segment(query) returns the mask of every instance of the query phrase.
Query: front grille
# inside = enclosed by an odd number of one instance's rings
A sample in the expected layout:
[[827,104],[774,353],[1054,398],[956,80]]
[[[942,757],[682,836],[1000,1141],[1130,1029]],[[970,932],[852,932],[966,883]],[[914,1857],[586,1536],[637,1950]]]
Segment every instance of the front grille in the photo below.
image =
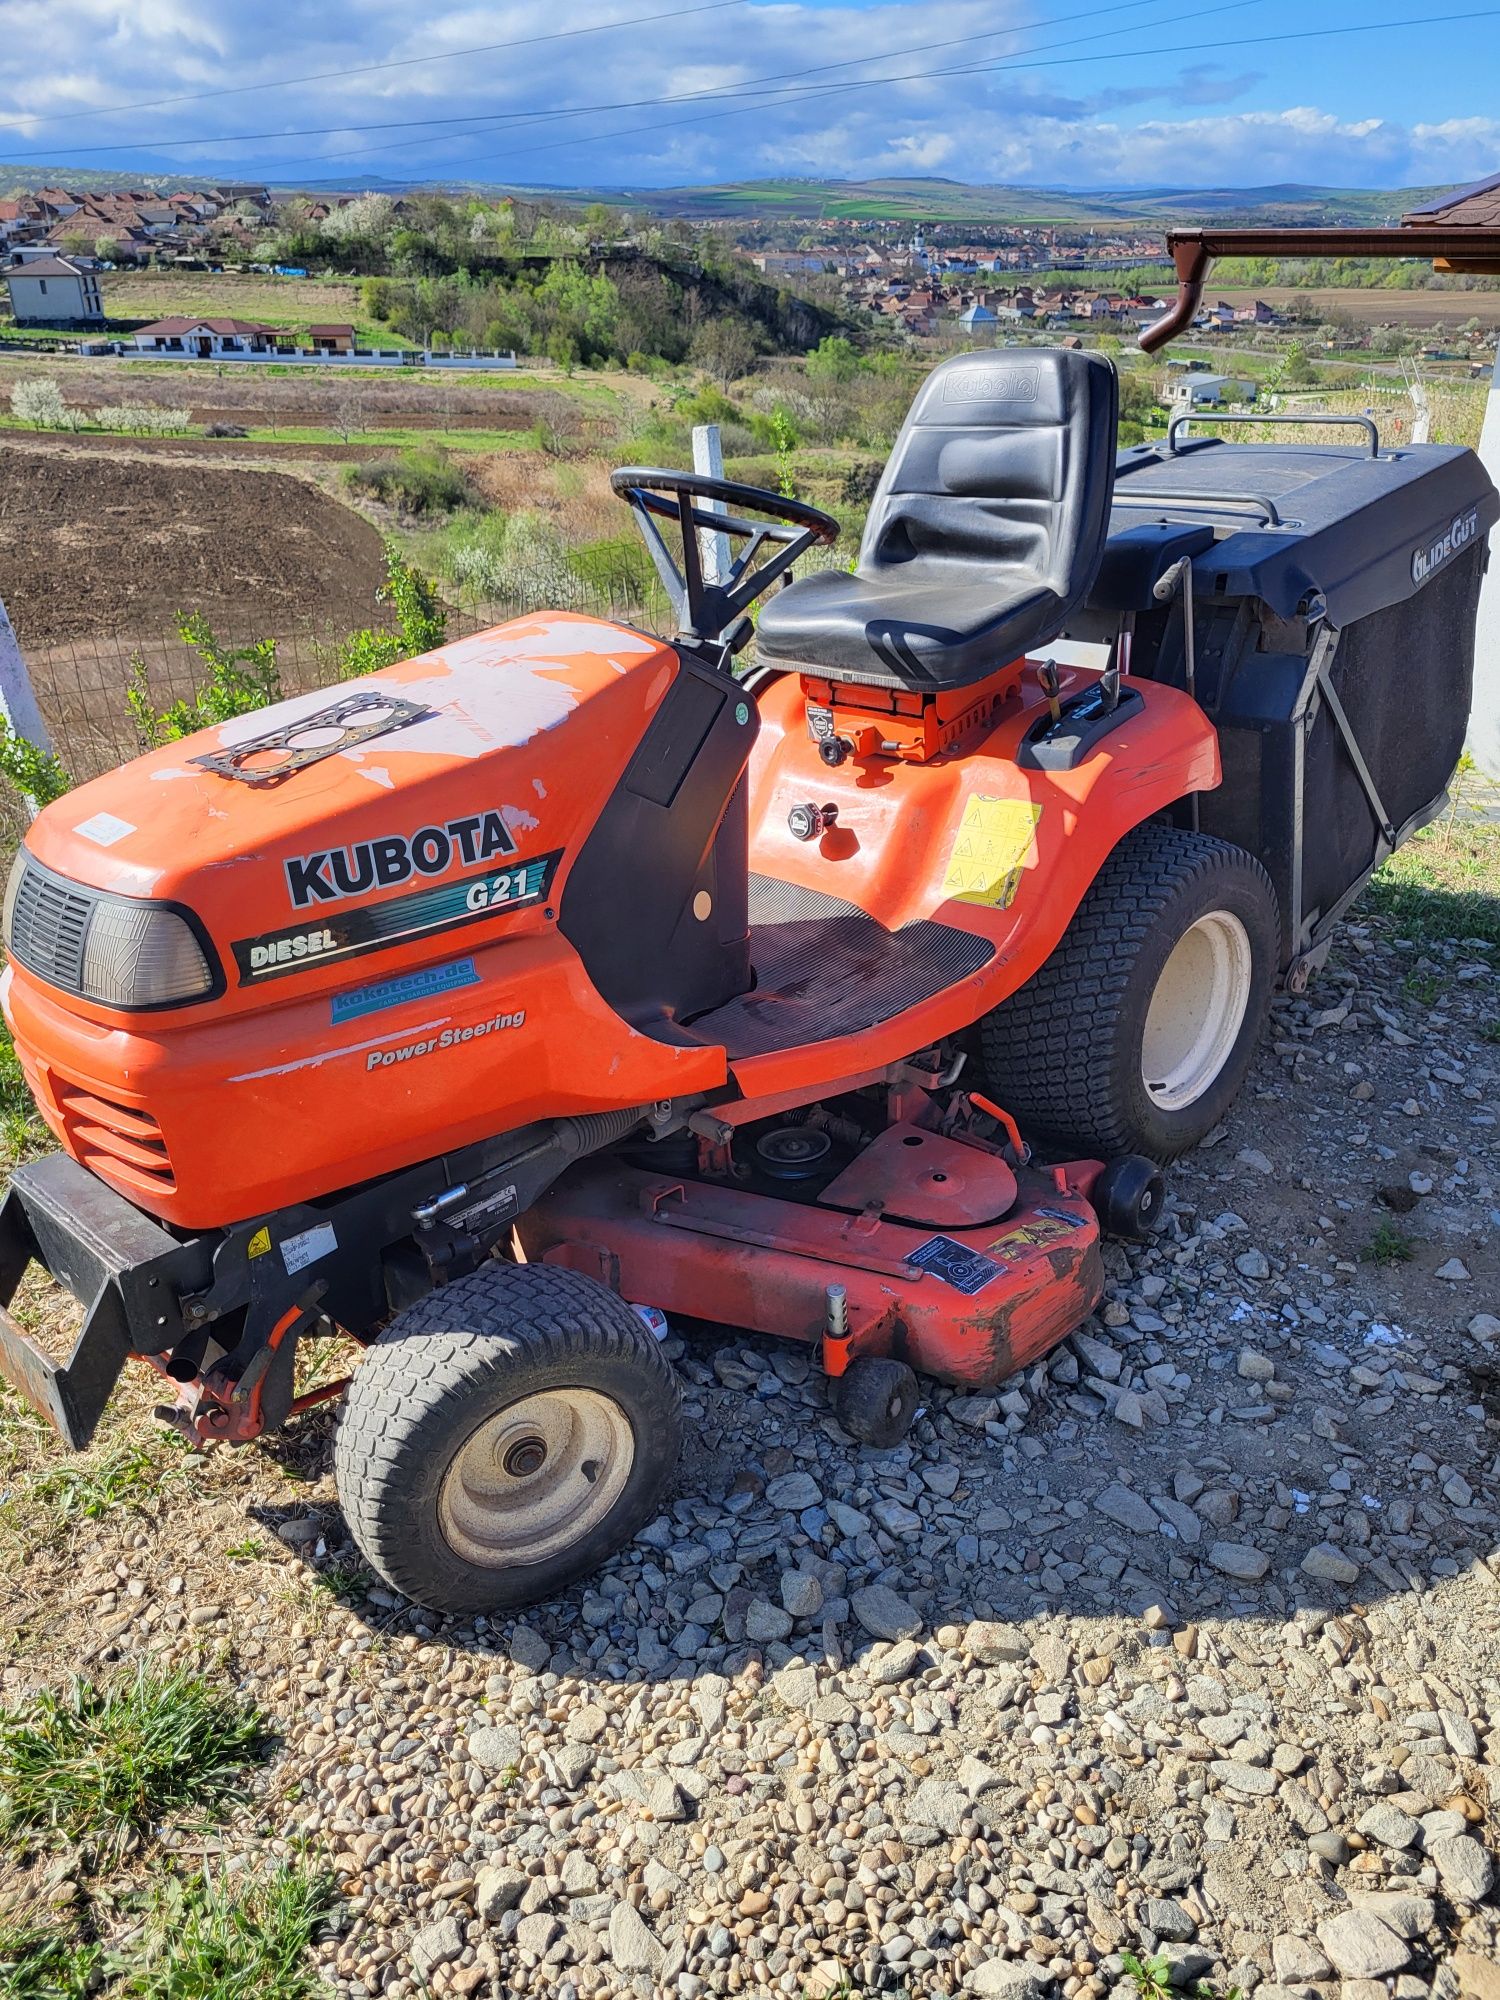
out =
[[174,1193],[176,1184],[166,1144],[156,1119],[148,1112],[116,1103],[78,1085],[50,1065],[39,1065],[46,1077],[46,1095],[32,1087],[45,1114],[49,1103],[56,1108],[57,1119],[50,1118],[67,1148],[80,1163],[132,1196]]
[[74,993],[81,993],[86,932],[96,897],[59,877],[25,854],[14,895],[7,944],[11,955],[24,967],[52,985]]

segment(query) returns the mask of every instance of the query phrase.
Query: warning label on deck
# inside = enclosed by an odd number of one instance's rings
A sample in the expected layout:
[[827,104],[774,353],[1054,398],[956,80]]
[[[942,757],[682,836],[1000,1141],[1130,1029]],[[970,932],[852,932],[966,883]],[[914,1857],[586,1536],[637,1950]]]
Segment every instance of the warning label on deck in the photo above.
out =
[[998,909],[1009,908],[1018,890],[1023,870],[1033,855],[1035,833],[1043,808],[1034,801],[973,794],[969,798],[953,844],[942,886],[943,894],[956,900]]
[[931,1274],[965,1295],[975,1295],[1003,1271],[1002,1265],[949,1237],[940,1235],[934,1237],[906,1257],[906,1263]]

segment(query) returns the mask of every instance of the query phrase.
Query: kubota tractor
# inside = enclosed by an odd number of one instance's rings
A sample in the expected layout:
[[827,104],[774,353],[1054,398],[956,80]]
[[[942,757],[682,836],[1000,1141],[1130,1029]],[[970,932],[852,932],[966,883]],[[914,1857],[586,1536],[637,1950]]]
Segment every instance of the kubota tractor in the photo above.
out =
[[[196,1442],[250,1440],[331,1391],[298,1394],[298,1349],[339,1331],[364,1345],[337,1418],[336,1480],[355,1539],[390,1585],[433,1608],[501,1608],[547,1594],[597,1564],[657,1510],[678,1453],[675,1379],[637,1305],[815,1344],[852,1436],[887,1446],[912,1420],[919,1373],[979,1388],[997,1383],[1077,1328],[1101,1296],[1100,1229],[1144,1230],[1163,1199],[1157,1168],[1219,1121],[1243,1080],[1275,983],[1300,988],[1369,868],[1437,808],[1463,736],[1478,584],[1498,496],[1469,451],[1184,440],[1117,454],[1115,371],[1081,351],[972,353],[938,366],[917,396],[877,491],[857,568],[809,573],[763,604],[754,672],[735,678],[752,602],[837,525],[812,506],[695,474],[617,472],[679,611],[673,641],[576,614],[541,613],[160,749],[48,806],[29,831],[6,893],[4,1006],[34,1097],[63,1150],[17,1170],[0,1212],[0,1300],[38,1259],[84,1306],[77,1348],[58,1366],[0,1314],[0,1369],[76,1448],[87,1442],[127,1361],[159,1371],[167,1417]],[[701,534],[738,543],[726,577],[704,571]]]

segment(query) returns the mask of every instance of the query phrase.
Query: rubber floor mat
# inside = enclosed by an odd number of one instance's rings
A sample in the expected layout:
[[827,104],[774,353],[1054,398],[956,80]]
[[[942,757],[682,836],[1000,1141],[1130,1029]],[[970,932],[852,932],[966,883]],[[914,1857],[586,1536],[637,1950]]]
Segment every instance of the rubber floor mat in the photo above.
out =
[[981,969],[994,955],[994,944],[978,936],[932,920],[919,920],[892,933],[851,902],[752,873],[750,880],[751,959],[756,988],[691,1023],[693,1034],[704,1041],[722,1043],[732,1059],[765,1054],[864,1032]]

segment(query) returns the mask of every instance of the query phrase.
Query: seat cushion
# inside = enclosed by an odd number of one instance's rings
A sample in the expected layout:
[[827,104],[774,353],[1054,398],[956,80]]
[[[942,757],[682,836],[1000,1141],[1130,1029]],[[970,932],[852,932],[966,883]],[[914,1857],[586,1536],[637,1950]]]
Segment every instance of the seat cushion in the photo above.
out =
[[1107,531],[1116,449],[1118,386],[1112,365],[1102,357],[1064,349],[1028,349],[960,355],[933,370],[916,397],[879,483],[854,573],[820,572],[800,579],[764,604],[757,629],[759,659],[846,680],[921,690],[967,685],[1059,635],[1094,581]]
[[993,582],[956,564],[941,564],[941,576],[917,575],[917,564],[872,575],[829,572],[813,574],[771,600],[762,612],[758,632],[758,657],[794,661],[841,679],[888,678],[903,686],[937,688],[977,680],[1056,634],[1060,601],[1054,591],[1039,588],[997,604]]

